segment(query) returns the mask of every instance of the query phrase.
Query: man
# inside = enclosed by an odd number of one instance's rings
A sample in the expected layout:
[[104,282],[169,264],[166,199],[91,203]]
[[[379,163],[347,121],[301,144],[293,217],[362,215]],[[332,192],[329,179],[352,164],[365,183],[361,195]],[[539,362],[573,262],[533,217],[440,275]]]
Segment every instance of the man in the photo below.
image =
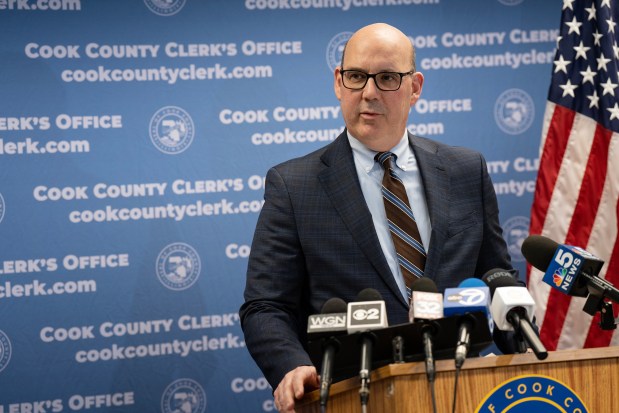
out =
[[349,40],[334,76],[335,93],[340,102],[346,129],[334,142],[315,152],[272,168],[267,174],[264,205],[257,225],[248,267],[245,301],[240,312],[247,348],[273,387],[276,407],[281,411],[294,411],[294,403],[308,390],[319,386],[318,375],[304,347],[307,315],[319,313],[324,302],[335,296],[349,303],[364,288],[375,288],[385,300],[390,325],[408,322],[408,302],[405,282],[389,231],[381,190],[383,167],[373,159],[377,152],[391,151],[398,155],[396,171],[404,182],[427,257],[422,275],[433,280],[440,290],[458,285],[464,278],[477,277],[494,268],[512,268],[499,223],[496,197],[482,155],[469,150],[451,147],[409,134],[406,129],[409,110],[419,100],[424,78],[415,68],[414,49],[409,39],[397,29],[385,24],[373,24],[360,29]]

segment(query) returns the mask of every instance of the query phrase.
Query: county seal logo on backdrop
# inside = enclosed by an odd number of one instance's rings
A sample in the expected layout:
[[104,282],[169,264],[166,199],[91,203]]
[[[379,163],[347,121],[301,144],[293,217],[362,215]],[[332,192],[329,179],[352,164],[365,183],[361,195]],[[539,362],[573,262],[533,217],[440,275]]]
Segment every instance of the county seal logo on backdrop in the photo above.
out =
[[194,138],[195,132],[194,124],[192,118],[184,109],[174,106],[167,106],[158,110],[151,119],[149,127],[151,141],[157,149],[166,154],[178,154],[186,150],[191,144]]
[[519,262],[526,261],[521,251],[522,244],[529,234],[530,219],[523,216],[514,216],[506,221],[502,226],[505,240],[507,244],[509,253],[513,261]]
[[177,13],[185,6],[186,0],[144,0],[144,2],[149,9],[154,13],[161,16],[169,16],[173,15]]
[[162,413],[204,413],[206,406],[206,394],[200,384],[191,379],[184,378],[173,381],[166,389],[163,394],[161,404],[161,409]]
[[343,50],[347,42],[353,34],[352,32],[341,32],[334,36],[329,42],[327,46],[326,54],[326,58],[327,64],[331,71],[334,72],[336,67],[340,65]]
[[169,289],[177,291],[184,290],[188,288],[194,284],[200,275],[201,265],[200,257],[194,248],[184,243],[178,242],[170,244],[163,249],[158,256],[156,262],[156,272],[159,279],[162,284]]
[[10,360],[12,354],[12,350],[11,343],[7,335],[0,329],[0,373],[7,366]]
[[511,135],[517,135],[526,131],[532,124],[534,117],[535,107],[532,98],[524,91],[520,89],[509,89],[502,93],[497,99],[494,109],[495,120],[499,128],[504,132]]

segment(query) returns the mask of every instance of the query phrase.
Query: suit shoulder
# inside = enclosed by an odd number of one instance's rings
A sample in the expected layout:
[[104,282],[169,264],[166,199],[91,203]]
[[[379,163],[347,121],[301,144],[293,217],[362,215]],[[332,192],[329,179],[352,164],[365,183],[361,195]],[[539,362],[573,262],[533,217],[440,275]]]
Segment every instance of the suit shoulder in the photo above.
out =
[[455,146],[419,136],[410,135],[414,146],[422,150],[429,152],[456,164],[466,164],[473,163],[477,165],[485,164],[485,159],[481,152],[473,149],[462,146]]
[[454,146],[424,137],[412,136],[413,143],[421,148],[432,151],[440,155],[445,156],[462,157],[478,159],[484,156],[478,151],[470,148],[459,146]]
[[328,145],[324,147],[304,155],[286,160],[272,167],[280,171],[290,169],[294,169],[302,165],[312,164],[313,163],[320,162],[320,159],[328,147]]

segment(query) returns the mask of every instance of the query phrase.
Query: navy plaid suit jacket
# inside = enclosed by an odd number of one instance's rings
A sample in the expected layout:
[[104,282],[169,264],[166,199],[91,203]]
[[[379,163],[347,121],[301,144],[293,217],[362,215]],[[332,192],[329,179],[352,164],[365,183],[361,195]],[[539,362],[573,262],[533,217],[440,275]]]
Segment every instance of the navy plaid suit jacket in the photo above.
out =
[[[288,161],[270,169],[266,176],[265,202],[256,227],[248,266],[245,302],[239,310],[247,348],[274,389],[287,372],[298,366],[312,364],[304,348],[307,316],[320,313],[323,303],[334,296],[347,302],[354,301],[358,293],[365,288],[374,288],[384,297],[390,326],[408,322],[408,305],[399,290],[383,254],[360,187],[347,135],[345,130],[335,141],[323,148],[300,158]],[[426,194],[432,228],[430,245],[427,251],[425,275],[433,280],[441,291],[456,286],[465,278],[480,277],[492,268],[512,268],[500,225],[496,197],[483,157],[479,153],[463,148],[453,147],[409,134],[409,138],[419,166]]]

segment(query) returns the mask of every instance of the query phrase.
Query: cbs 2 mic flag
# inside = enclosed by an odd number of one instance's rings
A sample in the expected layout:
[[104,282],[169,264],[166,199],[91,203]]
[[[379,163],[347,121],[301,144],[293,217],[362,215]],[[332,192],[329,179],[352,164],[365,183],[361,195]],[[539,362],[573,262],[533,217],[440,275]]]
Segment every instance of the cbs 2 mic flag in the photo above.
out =
[[[531,215],[530,233],[544,235],[562,244],[577,245],[591,252],[607,262],[598,275],[615,285],[619,284],[618,200],[619,196],[619,3],[615,0],[563,0],[561,22],[544,121],[540,151],[540,163]],[[528,266],[528,286],[538,306],[536,315],[542,341],[549,350],[619,345],[619,330],[603,331],[599,326],[599,312],[594,318],[582,311],[585,299],[568,296],[542,283],[543,272]]]

